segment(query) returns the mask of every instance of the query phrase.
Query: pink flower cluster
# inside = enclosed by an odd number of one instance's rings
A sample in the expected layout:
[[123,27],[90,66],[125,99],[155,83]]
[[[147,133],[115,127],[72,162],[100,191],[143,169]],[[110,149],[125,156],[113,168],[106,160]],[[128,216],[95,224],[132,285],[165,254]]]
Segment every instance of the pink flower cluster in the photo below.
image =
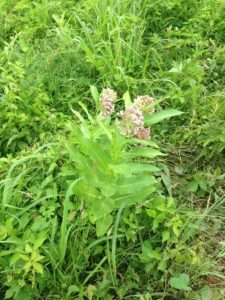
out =
[[134,105],[138,106],[143,112],[148,112],[146,113],[153,114],[155,112],[154,108],[151,107],[151,105],[153,105],[155,101],[154,98],[151,97],[147,95],[142,95],[144,96],[138,96],[134,101]]
[[147,140],[150,139],[150,128],[142,128],[138,131],[137,136],[138,138],[143,140]]
[[101,116],[102,118],[106,118],[111,115],[114,111],[115,108],[114,103],[114,102],[117,98],[117,93],[111,89],[109,88],[105,89],[103,89],[103,90],[100,97],[100,106]]
[[131,105],[124,111],[120,111],[118,114],[118,116],[122,119],[117,123],[118,125],[118,127],[121,133],[122,134],[128,137],[131,137],[137,135],[141,128],[142,129],[144,126],[144,117],[142,112],[139,107],[138,107],[135,105]]
[[[155,100],[151,97],[147,95],[142,96],[138,96],[134,101],[125,111],[121,111],[117,114],[120,119],[116,123],[122,135],[124,135],[127,137],[136,137],[140,139],[147,140],[150,138],[150,128],[144,128],[144,117],[143,113],[153,114],[155,111],[152,105],[154,104]],[[115,108],[114,102],[117,98],[117,93],[112,90],[113,89],[108,88],[103,90],[100,99],[100,107],[101,111],[100,114],[102,118],[106,118],[114,112]]]

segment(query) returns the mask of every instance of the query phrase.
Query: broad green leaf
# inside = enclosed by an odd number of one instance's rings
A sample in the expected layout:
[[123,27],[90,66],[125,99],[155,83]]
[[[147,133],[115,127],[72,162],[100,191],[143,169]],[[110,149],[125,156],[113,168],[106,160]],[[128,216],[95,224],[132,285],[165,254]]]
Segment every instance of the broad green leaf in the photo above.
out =
[[164,155],[163,153],[158,150],[150,148],[143,148],[139,147],[141,148],[135,148],[133,149],[129,152],[125,154],[125,158],[126,157],[136,158],[139,157],[154,158],[161,155],[161,156]]
[[183,114],[184,113],[180,111],[175,109],[166,109],[168,110],[163,110],[155,113],[151,115],[146,115],[145,118],[145,124],[148,125],[154,124],[159,122],[163,120],[171,117],[176,116]]
[[142,243],[142,254],[140,255],[140,259],[145,262],[147,263],[153,260],[161,260],[161,256],[159,252],[158,251],[153,249],[150,241],[147,240]]
[[155,192],[156,188],[155,186],[152,186],[148,188],[143,190],[129,195],[125,195],[117,196],[118,197],[113,196],[114,200],[114,202],[116,205],[116,207],[118,207],[124,202],[125,202],[127,207],[131,205],[140,203],[144,200],[146,200],[148,196]]
[[90,174],[90,167],[91,161],[81,153],[79,151],[75,146],[71,145],[67,145],[67,149],[71,158],[76,164],[76,168],[81,172],[87,172],[87,170]]
[[152,230],[153,228],[154,230],[159,226],[159,222],[156,217],[153,222]]
[[12,299],[13,295],[20,289],[19,285],[15,284],[8,288],[5,294],[4,299]]
[[31,260],[36,262],[41,260],[45,257],[41,255],[36,251],[34,251],[31,256]]
[[206,182],[202,180],[201,179],[198,183],[201,189],[205,191],[207,191],[208,188]]
[[187,189],[189,192],[196,192],[198,188],[198,183],[196,181],[192,181],[188,184]]
[[89,218],[92,223],[96,223],[97,220],[101,219],[107,215],[108,215],[116,208],[115,205],[115,204],[112,199],[98,196],[94,199],[94,198],[88,200],[87,204],[87,208],[89,212]]
[[127,109],[132,103],[129,92],[128,91],[123,95],[123,99],[125,104],[125,109]]
[[104,235],[107,231],[112,223],[113,219],[114,218],[110,215],[107,215],[97,221],[96,224],[96,232],[98,237],[100,237]]
[[214,298],[213,290],[208,286],[206,286],[202,288],[199,292],[200,296],[201,294],[201,299],[199,300],[217,300],[215,299]]
[[168,197],[167,202],[167,207],[169,208],[174,206],[175,204],[175,202],[173,198],[172,197]]
[[47,228],[48,228],[50,221],[46,221],[46,218],[38,217],[35,221],[31,227],[32,231],[36,231],[36,232],[40,231],[39,232]]
[[15,300],[31,300],[33,298],[30,292],[27,288],[28,287],[24,287],[19,290],[19,291],[16,295]]
[[150,146],[155,148],[159,148],[159,147],[156,143],[151,140],[144,140],[136,138],[131,138],[126,140],[127,142],[127,144],[132,144],[130,145],[139,144],[147,146]]
[[91,84],[90,88],[92,96],[95,102],[96,108],[99,109],[99,93],[96,87],[92,85]]
[[11,255],[15,254],[15,249],[13,250],[6,250],[0,251],[0,257]]
[[127,177],[132,176],[132,174],[135,174],[145,172],[156,172],[160,171],[160,169],[152,165],[146,163],[140,164],[142,163],[126,163],[128,164],[123,163],[125,164],[116,165],[112,165],[111,167],[113,171],[117,174],[119,174],[123,175]]
[[176,236],[178,237],[180,234],[180,230],[176,224],[173,226],[173,231]]
[[60,18],[58,15],[52,14],[52,17],[55,21],[60,28],[63,24],[63,18]]
[[165,173],[161,173],[161,177],[162,181],[164,184],[166,188],[169,195],[171,196],[171,189],[172,187],[170,179],[170,175]]
[[38,273],[43,274],[43,266],[41,264],[37,262],[33,262],[33,266],[34,270]]
[[96,293],[97,289],[96,286],[95,286],[91,284],[89,284],[87,288],[87,298],[91,300],[92,298],[93,300],[93,297]]
[[106,154],[102,148],[101,147],[101,146],[91,140],[87,139],[83,139],[83,145],[87,146],[86,147],[86,150],[88,154],[88,156],[97,164],[97,168],[98,167],[105,171],[108,171],[108,158]]
[[44,242],[47,238],[47,233],[45,232],[43,233],[41,233],[39,237],[35,240],[35,242],[33,246],[34,250],[38,249]]
[[102,120],[100,118],[96,118],[96,121],[100,127],[102,132],[103,132],[108,136],[109,140],[112,140],[112,134],[106,125],[105,126],[103,121],[102,123]]
[[20,259],[20,254],[16,253],[17,254],[13,254],[10,259],[10,266],[11,266],[15,263]]
[[155,218],[157,214],[156,211],[157,210],[150,209],[146,209],[146,211],[149,217],[150,215],[151,218]]
[[19,286],[22,287],[24,287],[26,285],[26,281],[23,279],[18,279],[18,281],[17,281]]
[[168,231],[163,231],[162,234],[162,242],[164,242],[168,240],[170,236],[170,232]]
[[[80,126],[78,126],[73,123],[71,124],[68,125],[68,126],[71,131],[72,135],[72,142],[78,144],[80,143],[81,139],[83,136]],[[87,138],[86,134],[85,137]]]
[[26,255],[22,254],[20,254],[20,257],[25,261],[30,261],[30,257]]
[[164,221],[166,217],[166,216],[165,212],[159,212],[161,213],[157,214],[156,218],[159,223],[160,221],[160,223]]
[[123,178],[117,182],[117,193],[120,195],[128,194],[132,194],[145,189],[145,188],[150,186],[156,184],[157,182],[153,176],[147,176],[142,175],[138,176],[134,176],[126,178]]
[[0,241],[0,245],[1,243],[5,243],[14,244],[23,245],[23,241],[16,237],[9,237],[9,238],[3,241]]
[[78,293],[80,291],[79,287],[75,285],[70,285],[72,286],[69,286],[67,294],[69,296],[73,293]]
[[32,265],[32,263],[30,261],[26,263],[23,267],[24,270],[29,271],[31,269]]
[[143,242],[142,245],[142,253],[147,253],[151,251],[152,251],[152,245],[150,241],[151,240],[147,240]]
[[170,285],[176,289],[180,290],[189,291],[192,289],[188,286],[189,284],[189,276],[186,274],[182,274],[178,277],[172,277],[169,281]]
[[118,189],[116,184],[114,183],[109,184],[109,182],[107,182],[101,181],[98,186],[99,187],[101,188],[101,192],[104,196],[108,198],[115,194],[117,192],[117,188]]

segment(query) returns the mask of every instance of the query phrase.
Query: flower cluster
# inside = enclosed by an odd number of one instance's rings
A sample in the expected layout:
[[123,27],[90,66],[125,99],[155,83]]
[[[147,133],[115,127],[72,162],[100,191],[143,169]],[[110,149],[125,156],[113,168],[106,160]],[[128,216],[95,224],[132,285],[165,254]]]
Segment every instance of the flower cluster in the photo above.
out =
[[111,89],[109,88],[105,89],[104,88],[100,97],[100,104],[101,116],[102,118],[106,118],[111,115],[114,111],[115,107],[114,105],[114,101],[115,101],[117,97],[117,93]]
[[138,131],[137,136],[138,138],[143,140],[147,140],[150,139],[150,128],[142,128]]
[[144,119],[143,114],[139,107],[138,107],[135,105],[131,105],[124,111],[120,111],[118,114],[118,116],[122,119],[117,123],[118,125],[118,127],[121,133],[122,134],[128,137],[131,137],[137,135],[139,131],[143,128],[144,124]]
[[[155,100],[151,97],[147,95],[143,95],[137,97],[134,101],[125,111],[121,111],[117,114],[119,118],[116,123],[122,135],[124,135],[127,137],[136,137],[140,139],[147,140],[150,138],[150,128],[144,128],[144,113],[153,114],[155,111],[152,105],[154,104]],[[100,107],[101,111],[100,114],[102,118],[106,118],[114,112],[115,108],[114,102],[117,98],[117,93],[108,87],[107,89],[103,89],[102,93],[100,97]]]
[[147,95],[142,95],[144,96],[138,96],[134,101],[134,105],[138,106],[141,110],[150,114],[153,114],[155,112],[154,108],[151,107],[151,105],[153,105],[155,101],[154,98],[151,97]]

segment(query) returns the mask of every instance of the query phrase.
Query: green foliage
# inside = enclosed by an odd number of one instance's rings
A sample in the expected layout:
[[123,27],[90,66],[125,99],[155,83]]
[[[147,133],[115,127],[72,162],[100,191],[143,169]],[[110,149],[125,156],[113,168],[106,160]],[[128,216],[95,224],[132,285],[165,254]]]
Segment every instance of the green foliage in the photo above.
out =
[[[225,69],[225,4],[223,0],[163,0],[159,1],[149,0],[97,0],[64,0],[0,0],[0,234],[0,298],[17,300],[46,299],[101,299],[204,300],[221,300],[225,298],[224,275],[224,191],[225,107],[224,103]],[[148,94],[155,98],[155,114],[145,116],[145,125],[151,125],[151,139],[124,138],[114,125],[117,111],[128,107],[136,96]],[[101,120],[97,115],[100,109],[99,92],[104,86],[117,89],[116,111],[111,120]]]
[[[152,279],[147,276],[151,272],[155,281],[162,277],[167,281],[167,268],[170,268],[170,273],[180,271],[172,265],[173,261],[198,267],[203,251],[199,255],[193,247],[188,245],[189,238],[187,233],[195,225],[182,213],[178,213],[173,198],[163,196],[158,177],[160,170],[155,164],[158,156],[163,156],[155,142],[129,139],[121,135],[114,122],[107,119],[103,121],[90,115],[84,105],[81,104],[89,119],[85,120],[78,112],[73,111],[81,120],[81,124],[69,123],[70,134],[55,144],[46,145],[38,149],[32,154],[11,161],[6,159],[4,163],[11,165],[10,169],[5,168],[6,177],[1,182],[2,207],[1,212],[2,219],[0,235],[2,248],[0,264],[2,268],[7,268],[8,272],[1,281],[7,289],[5,299],[12,297],[17,300],[23,298],[28,299],[49,294],[50,288],[63,297],[68,297],[72,294],[78,294],[80,298],[90,295],[104,297],[114,287],[112,294],[121,298],[130,294],[129,286],[139,291],[137,278],[134,282],[129,274],[133,272],[138,279],[139,266],[146,268],[146,279],[143,285],[151,284]],[[136,250],[138,259],[123,252],[127,245]],[[123,271],[129,283],[125,284],[117,277]],[[119,263],[118,258],[125,253],[124,264]],[[154,238],[150,242],[149,233]],[[91,270],[89,274],[90,260],[91,258]],[[86,284],[95,281],[95,285]],[[39,181],[41,190],[37,185]],[[78,238],[81,242],[77,243]]]
[[175,288],[179,290],[183,290],[188,291],[191,289],[188,287],[189,281],[189,276],[185,274],[182,274],[178,277],[174,277],[170,279],[170,285]]
[[174,109],[167,109],[169,110],[165,110],[157,112],[152,115],[146,116],[145,119],[145,123],[148,124],[154,124],[160,122],[165,119],[182,114],[183,113],[179,111]]
[[68,151],[77,171],[77,176],[81,179],[74,189],[75,194],[85,200],[84,204],[87,209],[89,219],[96,227],[98,236],[104,235],[113,222],[112,213],[122,206],[128,207],[139,204],[156,190],[157,182],[151,174],[155,167],[139,161],[139,155],[151,158],[155,157],[161,153],[150,147],[145,146],[141,148],[140,154],[134,149],[129,150],[129,142],[121,135],[116,127],[112,125],[108,125],[107,122],[92,124],[88,125],[84,123],[81,127],[75,126],[71,128],[72,133],[67,145]]

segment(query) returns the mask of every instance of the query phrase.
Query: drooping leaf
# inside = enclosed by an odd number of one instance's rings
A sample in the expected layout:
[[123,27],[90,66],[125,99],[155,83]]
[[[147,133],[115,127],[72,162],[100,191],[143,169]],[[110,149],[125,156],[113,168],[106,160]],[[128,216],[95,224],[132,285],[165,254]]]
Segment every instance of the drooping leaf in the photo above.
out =
[[120,174],[127,177],[132,176],[130,175],[135,174],[145,172],[156,172],[160,171],[160,169],[152,165],[143,163],[123,163],[125,164],[116,165],[112,165],[111,167],[116,174]]
[[163,153],[158,150],[150,148],[144,147],[146,148],[141,148],[141,147],[139,148],[135,148],[133,149],[129,152],[125,154],[125,157],[130,157],[135,158],[139,157],[154,158],[161,155],[161,156],[164,155]]
[[151,115],[146,115],[145,118],[145,124],[148,125],[154,124],[159,122],[163,120],[171,117],[176,116],[183,114],[184,113],[180,111],[175,109],[166,109],[168,110],[163,110],[155,113]]
[[154,147],[155,148],[159,148],[159,147],[154,141],[150,140],[144,140],[136,138],[131,138],[126,140],[127,144],[135,145],[136,144]]

